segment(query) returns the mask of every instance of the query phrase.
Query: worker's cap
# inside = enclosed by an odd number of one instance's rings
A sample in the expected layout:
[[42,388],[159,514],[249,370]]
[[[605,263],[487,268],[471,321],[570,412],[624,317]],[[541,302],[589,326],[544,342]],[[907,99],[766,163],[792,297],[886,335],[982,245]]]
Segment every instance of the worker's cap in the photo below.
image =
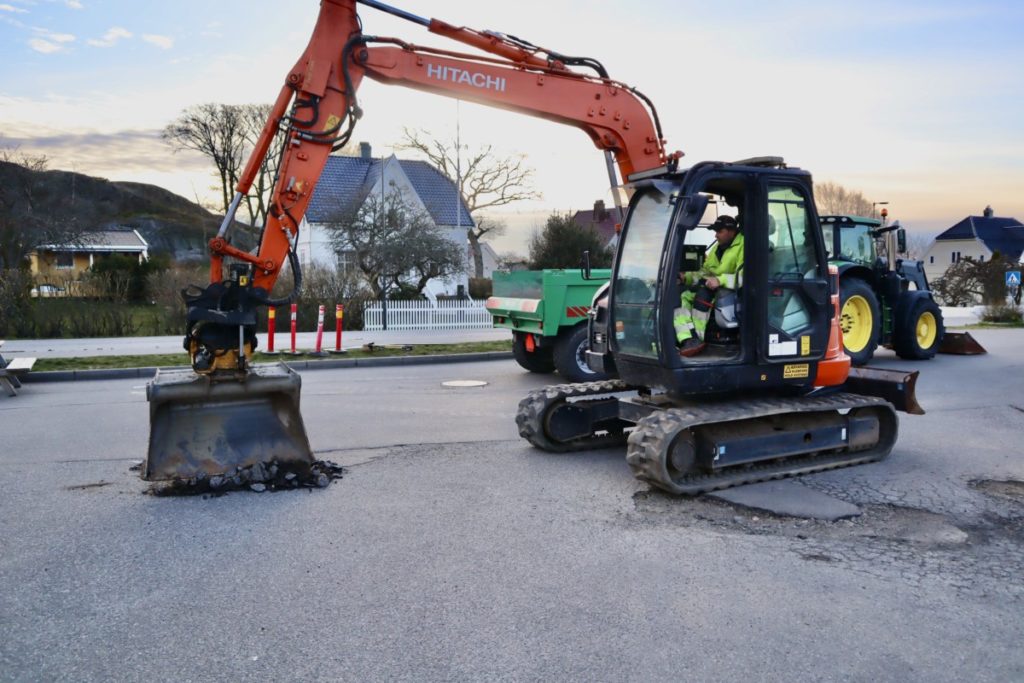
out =
[[725,215],[717,217],[715,221],[709,227],[710,230],[717,231],[721,229],[728,229],[734,231],[738,231],[739,229],[738,224],[735,217]]

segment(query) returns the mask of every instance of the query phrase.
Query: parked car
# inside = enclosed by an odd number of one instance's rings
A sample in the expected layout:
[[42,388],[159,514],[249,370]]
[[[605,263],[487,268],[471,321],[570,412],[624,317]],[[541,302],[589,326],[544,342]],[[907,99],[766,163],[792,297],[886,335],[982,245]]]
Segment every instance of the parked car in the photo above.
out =
[[66,296],[66,289],[50,283],[43,283],[32,288],[30,293],[31,297],[41,297],[45,298],[54,297],[62,297]]

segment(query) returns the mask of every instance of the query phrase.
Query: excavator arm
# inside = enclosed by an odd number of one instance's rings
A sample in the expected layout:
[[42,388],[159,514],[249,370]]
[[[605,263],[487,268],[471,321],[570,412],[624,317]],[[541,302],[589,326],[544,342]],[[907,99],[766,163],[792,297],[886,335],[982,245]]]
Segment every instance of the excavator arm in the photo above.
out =
[[[430,31],[490,53],[493,57],[459,53],[414,45],[398,39],[363,35],[354,0],[322,0],[318,21],[305,52],[288,75],[239,182],[233,203],[216,237],[210,242],[212,283],[221,282],[226,255],[253,266],[252,285],[269,292],[283,266],[329,153],[347,142],[361,113],[356,94],[363,77],[501,108],[581,128],[599,149],[613,154],[623,180],[641,172],[664,168],[678,157],[667,156],[653,107],[634,89],[608,78],[596,60],[566,58],[513,37],[455,26],[436,19],[424,19],[376,2],[362,2],[427,27]],[[269,215],[257,253],[253,254],[234,248],[225,238],[235,209],[253,182],[280,129],[286,132],[279,173],[272,193]],[[587,65],[599,73],[593,75],[571,70],[564,61]]]
[[[439,20],[422,18],[372,0],[358,2],[395,15],[483,52],[479,55],[416,46],[399,39],[364,35],[355,0],[321,0],[319,15],[308,46],[288,74],[239,181],[232,204],[209,248],[211,255],[210,284],[185,290],[187,327],[184,345],[191,359],[193,373],[159,373],[147,388],[151,414],[150,447],[143,477],[156,480],[221,481],[226,472],[239,481],[265,481],[267,476],[298,475],[289,481],[318,480],[299,410],[300,377],[283,364],[274,369],[248,363],[256,347],[256,310],[293,301],[301,288],[301,271],[294,249],[299,227],[329,154],[347,144],[362,113],[356,93],[364,77],[502,108],[580,128],[606,156],[613,185],[616,165],[623,180],[673,167],[679,155],[667,155],[653,106],[637,91],[610,78],[597,60],[561,55],[512,36],[460,27]],[[263,162],[272,153],[281,157],[258,249],[253,254],[233,246],[228,237],[238,205],[251,188]],[[296,279],[290,297],[274,300],[270,293],[286,261]]]

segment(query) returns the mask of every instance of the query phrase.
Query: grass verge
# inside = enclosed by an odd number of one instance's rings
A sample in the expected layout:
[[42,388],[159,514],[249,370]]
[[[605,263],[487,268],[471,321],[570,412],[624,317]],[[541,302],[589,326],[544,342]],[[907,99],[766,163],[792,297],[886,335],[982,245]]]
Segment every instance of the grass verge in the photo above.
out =
[[[323,358],[308,354],[299,356],[268,355],[257,352],[254,359],[257,364],[291,359],[315,362],[321,360],[343,358],[366,358],[400,356],[422,356],[490,352],[511,352],[511,341],[498,341],[443,344],[393,345],[376,345],[371,352],[360,348],[350,349],[343,355],[330,355]],[[73,370],[188,366],[188,356],[183,352],[172,354],[54,358],[40,358],[34,366],[34,371],[66,371]]]

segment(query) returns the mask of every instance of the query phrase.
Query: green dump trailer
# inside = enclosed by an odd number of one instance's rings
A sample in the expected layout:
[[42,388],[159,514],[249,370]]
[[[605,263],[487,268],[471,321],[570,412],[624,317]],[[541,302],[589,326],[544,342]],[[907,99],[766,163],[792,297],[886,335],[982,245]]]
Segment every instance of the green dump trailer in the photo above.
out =
[[493,276],[493,294],[485,304],[493,318],[495,326],[513,330],[513,354],[518,363],[529,372],[548,373],[557,370],[568,382],[583,382],[605,379],[606,375],[594,372],[586,365],[585,354],[588,343],[588,312],[595,294],[608,283],[611,273],[609,269],[594,269],[586,280],[579,269],[548,269],[539,271],[495,272]]

